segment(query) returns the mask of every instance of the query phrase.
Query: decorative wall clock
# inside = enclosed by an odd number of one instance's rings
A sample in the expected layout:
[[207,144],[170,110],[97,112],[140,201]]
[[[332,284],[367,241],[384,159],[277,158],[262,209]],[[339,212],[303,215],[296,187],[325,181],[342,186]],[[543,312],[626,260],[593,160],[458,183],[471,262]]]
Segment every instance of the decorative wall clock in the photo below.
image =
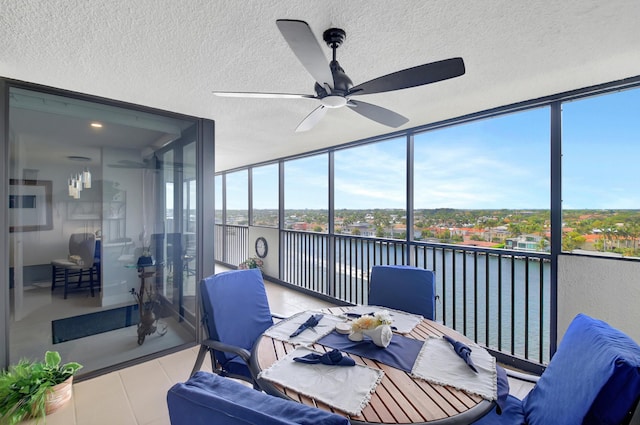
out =
[[263,237],[258,237],[256,240],[255,245],[255,249],[256,253],[259,258],[264,258],[267,256],[268,250],[268,245],[266,239]]

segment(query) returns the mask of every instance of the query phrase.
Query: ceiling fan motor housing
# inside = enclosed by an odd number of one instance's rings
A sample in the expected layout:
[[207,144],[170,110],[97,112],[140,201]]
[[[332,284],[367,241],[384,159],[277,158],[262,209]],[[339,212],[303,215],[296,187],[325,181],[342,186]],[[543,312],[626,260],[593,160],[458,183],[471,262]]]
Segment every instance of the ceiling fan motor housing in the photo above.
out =
[[324,31],[323,35],[323,39],[327,44],[330,48],[335,49],[341,45],[344,41],[346,37],[346,33],[344,30],[337,28],[331,28]]

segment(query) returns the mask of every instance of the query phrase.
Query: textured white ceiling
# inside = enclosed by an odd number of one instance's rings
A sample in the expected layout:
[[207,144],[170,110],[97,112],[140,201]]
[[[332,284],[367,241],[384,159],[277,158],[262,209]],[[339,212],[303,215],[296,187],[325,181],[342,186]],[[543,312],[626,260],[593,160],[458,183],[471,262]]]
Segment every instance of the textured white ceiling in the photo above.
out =
[[307,133],[294,133],[295,126],[318,104],[310,99],[243,99],[214,97],[211,90],[284,92],[313,94],[313,79],[296,59],[275,25],[276,18],[306,20],[320,40],[323,30],[338,26],[347,32],[347,40],[338,51],[338,60],[355,84],[408,67],[459,56],[464,59],[467,71],[464,76],[430,85],[359,98],[393,110],[409,118],[408,128],[520,101],[633,76],[640,75],[640,31],[636,30],[640,11],[639,0],[413,0],[273,0],[265,1],[215,0],[0,0],[0,76],[96,95],[216,120],[216,168],[223,170],[391,132],[389,128],[363,118],[347,108],[331,110],[319,125]]

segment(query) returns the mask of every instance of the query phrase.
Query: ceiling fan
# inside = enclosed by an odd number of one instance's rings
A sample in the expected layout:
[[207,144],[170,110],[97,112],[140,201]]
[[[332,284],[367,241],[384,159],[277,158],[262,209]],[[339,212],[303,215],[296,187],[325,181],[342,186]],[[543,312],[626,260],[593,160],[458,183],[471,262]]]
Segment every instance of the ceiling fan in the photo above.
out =
[[283,20],[276,20],[277,26],[294,53],[316,82],[314,88],[316,95],[279,93],[233,92],[213,91],[214,95],[226,97],[274,98],[292,99],[303,98],[317,99],[322,103],[301,121],[295,132],[307,131],[314,127],[324,116],[329,109],[347,106],[361,115],[381,124],[396,128],[408,122],[408,118],[388,109],[352,98],[358,96],[404,89],[441,81],[463,75],[465,71],[463,59],[459,57],[425,64],[388,74],[354,86],[336,59],[337,48],[344,42],[346,35],[344,30],[337,28],[331,28],[323,32],[323,39],[333,52],[332,61],[328,64],[321,47],[306,22],[298,20]]

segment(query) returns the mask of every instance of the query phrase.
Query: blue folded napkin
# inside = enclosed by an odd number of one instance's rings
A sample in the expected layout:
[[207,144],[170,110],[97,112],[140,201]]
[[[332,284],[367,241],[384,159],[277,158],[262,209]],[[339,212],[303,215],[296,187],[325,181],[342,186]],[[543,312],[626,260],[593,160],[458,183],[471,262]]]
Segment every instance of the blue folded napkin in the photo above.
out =
[[321,363],[326,365],[349,366],[355,366],[355,361],[349,357],[343,356],[339,350],[335,349],[323,354],[317,354],[313,353],[300,357],[294,357],[293,360],[297,362],[305,363],[310,364],[314,364]]
[[321,314],[314,314],[316,315],[311,315],[303,324],[298,327],[298,329],[291,334],[290,337],[294,337],[298,335],[305,330],[311,328],[315,327],[323,317],[325,315]]
[[473,371],[477,373],[478,372],[471,358],[471,354],[472,350],[468,346],[461,342],[455,340],[447,335],[443,335],[443,338],[449,342],[453,347],[458,356],[462,358]]

